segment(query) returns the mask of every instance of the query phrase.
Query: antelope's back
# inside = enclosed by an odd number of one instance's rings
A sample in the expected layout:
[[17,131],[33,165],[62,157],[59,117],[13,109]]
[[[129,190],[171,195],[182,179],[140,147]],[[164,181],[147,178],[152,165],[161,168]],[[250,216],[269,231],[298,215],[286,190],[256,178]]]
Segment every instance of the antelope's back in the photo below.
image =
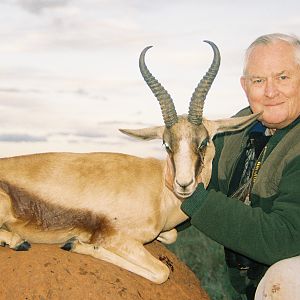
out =
[[66,207],[87,208],[92,208],[97,211],[101,211],[105,210],[105,205],[118,204],[118,202],[130,201],[134,205],[132,199],[140,197],[145,200],[150,197],[152,201],[161,195],[163,183],[163,178],[164,162],[160,160],[152,158],[143,158],[124,154],[100,152],[83,154],[79,153],[46,153],[12,157],[0,159],[0,182],[2,186],[9,186],[11,189],[16,188],[21,189],[27,193],[45,201],[57,204],[63,203]]

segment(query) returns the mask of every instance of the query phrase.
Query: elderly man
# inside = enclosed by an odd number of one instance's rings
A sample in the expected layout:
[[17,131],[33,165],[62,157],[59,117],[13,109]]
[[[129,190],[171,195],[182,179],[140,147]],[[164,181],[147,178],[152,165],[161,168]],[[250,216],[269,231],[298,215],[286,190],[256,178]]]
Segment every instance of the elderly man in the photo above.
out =
[[[251,105],[237,114],[237,116],[262,112],[258,122],[243,131],[219,136],[215,139],[216,151],[211,182],[207,189],[200,183],[194,194],[183,203],[181,208],[190,218],[191,224],[224,246],[226,260],[232,285],[245,299],[253,299],[256,290],[256,299],[297,299],[295,296],[283,296],[287,289],[284,285],[287,281],[295,287],[300,281],[299,273],[292,269],[299,267],[300,243],[300,94],[300,41],[292,36],[281,34],[269,34],[258,38],[251,44],[246,53],[244,69],[241,84]],[[271,267],[262,281],[261,280],[268,268],[274,264],[274,273]],[[289,279],[283,277],[295,274]],[[300,300],[300,292],[298,288],[298,298]]]

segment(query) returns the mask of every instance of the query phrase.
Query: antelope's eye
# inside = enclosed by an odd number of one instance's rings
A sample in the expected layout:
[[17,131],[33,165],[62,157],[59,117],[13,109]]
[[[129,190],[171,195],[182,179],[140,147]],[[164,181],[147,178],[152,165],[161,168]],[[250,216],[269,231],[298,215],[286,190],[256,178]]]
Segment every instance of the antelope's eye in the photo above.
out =
[[166,150],[170,152],[172,151],[171,147],[170,146],[167,142],[163,141],[163,144]]
[[205,138],[198,147],[198,150],[201,150],[205,148],[205,146],[206,148],[209,142],[209,138]]

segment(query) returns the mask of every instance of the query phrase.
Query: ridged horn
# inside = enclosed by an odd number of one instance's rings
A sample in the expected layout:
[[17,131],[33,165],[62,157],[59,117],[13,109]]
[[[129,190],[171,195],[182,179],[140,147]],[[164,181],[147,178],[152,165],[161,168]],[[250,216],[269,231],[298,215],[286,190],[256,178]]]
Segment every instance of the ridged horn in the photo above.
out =
[[209,69],[205,75],[201,80],[195,90],[192,96],[189,107],[188,119],[192,124],[199,125],[202,123],[202,119],[204,103],[205,99],[210,88],[218,72],[220,64],[221,59],[219,50],[217,46],[213,42],[206,40],[203,41],[210,44],[214,52],[214,56],[213,61]]
[[139,60],[139,65],[141,73],[144,79],[151,90],[159,102],[166,127],[170,127],[174,125],[178,120],[177,115],[173,101],[171,97],[168,93],[164,88],[149,71],[145,63],[145,53],[153,46],[148,46],[141,52]]

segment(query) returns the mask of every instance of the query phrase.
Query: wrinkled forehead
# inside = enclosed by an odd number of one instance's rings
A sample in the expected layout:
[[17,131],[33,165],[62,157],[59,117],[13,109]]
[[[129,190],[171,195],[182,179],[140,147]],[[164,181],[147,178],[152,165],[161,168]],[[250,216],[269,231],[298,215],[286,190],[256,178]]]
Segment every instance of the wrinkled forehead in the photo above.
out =
[[296,48],[286,42],[282,41],[272,42],[272,43],[256,45],[249,54],[245,67],[245,75],[258,76],[268,76],[272,74],[276,74],[280,73],[284,71],[291,72],[297,71],[299,68],[296,58]]

